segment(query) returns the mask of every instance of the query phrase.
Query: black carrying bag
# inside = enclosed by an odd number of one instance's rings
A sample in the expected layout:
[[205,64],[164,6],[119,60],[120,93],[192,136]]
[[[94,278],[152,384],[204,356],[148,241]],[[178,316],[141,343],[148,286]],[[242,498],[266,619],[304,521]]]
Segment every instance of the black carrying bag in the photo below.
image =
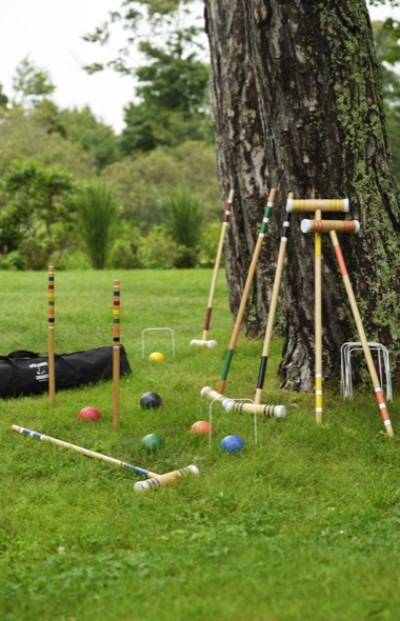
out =
[[[48,356],[42,356],[33,352],[22,350],[18,350],[6,356],[0,356],[0,397],[13,397],[32,394],[39,394],[48,390]],[[106,346],[85,351],[80,351],[71,353],[55,354],[55,382],[56,390],[72,388],[102,380],[112,378],[113,372],[113,346]],[[124,347],[120,345],[120,376],[131,371]]]

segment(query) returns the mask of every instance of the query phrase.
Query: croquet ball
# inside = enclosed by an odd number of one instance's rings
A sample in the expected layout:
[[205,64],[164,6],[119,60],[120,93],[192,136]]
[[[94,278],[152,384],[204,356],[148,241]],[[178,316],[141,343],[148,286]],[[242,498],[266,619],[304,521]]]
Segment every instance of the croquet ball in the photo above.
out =
[[159,435],[155,434],[149,434],[145,436],[144,436],[141,441],[141,447],[146,450],[151,452],[152,451],[156,451],[160,449],[164,444],[163,440]]
[[233,435],[227,435],[221,442],[221,449],[230,452],[238,452],[242,450],[244,446],[244,442],[239,436]]
[[190,426],[190,431],[192,434],[201,435],[207,435],[212,432],[212,428],[210,424],[206,421],[200,420],[194,423],[193,423],[191,427]]
[[154,352],[149,355],[149,359],[150,361],[161,362],[165,360],[165,356],[163,353],[159,352]]
[[153,408],[158,408],[162,404],[162,400],[159,394],[158,394],[154,392],[146,392],[148,393],[144,393],[140,399],[140,405],[144,408],[148,409]]
[[94,422],[99,420],[101,416],[101,415],[98,409],[93,407],[87,406],[80,410],[79,414],[78,415],[78,419],[85,420],[93,421]]

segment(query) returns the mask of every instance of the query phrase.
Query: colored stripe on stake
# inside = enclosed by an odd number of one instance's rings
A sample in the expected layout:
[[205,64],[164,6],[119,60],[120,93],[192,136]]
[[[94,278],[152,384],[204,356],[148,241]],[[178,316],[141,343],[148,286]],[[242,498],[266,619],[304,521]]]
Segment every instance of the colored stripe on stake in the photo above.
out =
[[48,271],[48,379],[49,401],[53,405],[55,402],[55,363],[54,340],[55,318],[55,289],[54,266],[49,266]]
[[386,430],[389,436],[393,436],[394,434],[388,411],[384,399],[382,391],[367,340],[358,308],[348,274],[341,248],[335,231],[330,231],[331,240],[338,263],[352,312],[357,328],[368,368],[383,422]]
[[119,397],[120,375],[120,280],[114,280],[113,297],[113,427],[117,428],[119,420]]
[[218,393],[223,394],[226,382],[239,334],[240,327],[243,319],[254,275],[264,239],[276,194],[276,189],[272,188],[270,192],[265,209],[259,234],[253,254],[246,281],[240,304],[226,356],[220,381],[218,387]]

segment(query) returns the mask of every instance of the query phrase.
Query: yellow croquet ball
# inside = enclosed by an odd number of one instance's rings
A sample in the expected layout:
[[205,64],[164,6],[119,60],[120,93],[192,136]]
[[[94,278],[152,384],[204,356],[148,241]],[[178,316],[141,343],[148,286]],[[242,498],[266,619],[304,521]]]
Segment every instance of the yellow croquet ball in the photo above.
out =
[[149,359],[150,361],[161,362],[165,360],[165,356],[163,353],[159,352],[154,352],[149,355]]

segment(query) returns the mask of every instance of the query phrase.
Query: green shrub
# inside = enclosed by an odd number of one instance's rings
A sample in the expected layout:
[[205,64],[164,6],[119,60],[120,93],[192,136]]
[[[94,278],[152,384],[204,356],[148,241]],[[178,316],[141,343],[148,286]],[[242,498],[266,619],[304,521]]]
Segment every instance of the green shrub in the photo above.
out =
[[120,231],[115,239],[110,252],[109,266],[113,268],[128,269],[134,269],[142,267],[139,257],[139,252],[140,236],[138,228],[129,226],[128,222],[123,222]]
[[96,269],[104,269],[106,265],[111,243],[111,230],[116,221],[118,212],[115,198],[113,192],[103,182],[92,182],[81,189],[78,195],[78,210],[80,225],[80,230],[92,267]]
[[143,267],[148,268],[157,268],[166,269],[174,267],[174,257],[177,251],[177,244],[163,227],[154,227],[148,235],[148,236],[141,239],[139,250],[139,258]]

